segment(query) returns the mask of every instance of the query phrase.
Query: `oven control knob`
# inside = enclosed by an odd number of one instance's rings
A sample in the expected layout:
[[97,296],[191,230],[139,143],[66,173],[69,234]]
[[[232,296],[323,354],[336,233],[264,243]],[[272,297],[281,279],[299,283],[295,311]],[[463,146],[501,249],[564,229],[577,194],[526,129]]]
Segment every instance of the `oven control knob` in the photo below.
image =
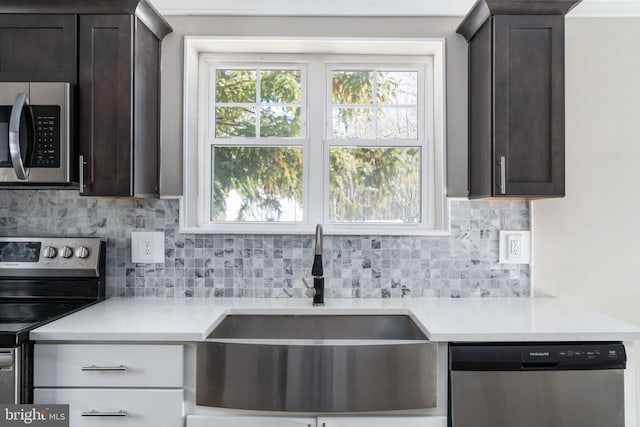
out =
[[84,247],[85,246],[81,246],[77,248],[76,252],[76,256],[81,259],[85,259],[89,256],[89,252],[88,248]]
[[46,246],[43,251],[43,256],[46,258],[55,258],[57,254],[57,250],[54,247],[50,246]]
[[64,246],[61,250],[61,256],[66,259],[72,257],[73,255],[73,250],[68,246]]

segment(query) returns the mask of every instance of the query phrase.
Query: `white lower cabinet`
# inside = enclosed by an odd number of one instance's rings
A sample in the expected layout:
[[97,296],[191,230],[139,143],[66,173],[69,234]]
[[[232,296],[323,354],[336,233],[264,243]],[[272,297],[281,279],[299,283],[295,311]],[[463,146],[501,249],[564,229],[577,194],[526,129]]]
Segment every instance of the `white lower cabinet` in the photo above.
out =
[[447,427],[447,420],[445,416],[363,416],[341,417],[315,417],[311,418],[289,417],[230,416],[196,415],[188,415],[186,427]]
[[447,420],[445,416],[368,416],[366,417],[355,416],[351,417],[318,417],[317,422],[317,427],[447,427]]
[[189,427],[280,427],[316,427],[316,418],[288,417],[272,417],[246,416],[222,416],[200,415],[188,415],[186,426]]
[[94,389],[53,389],[43,388],[34,390],[34,399],[36,403],[59,404],[69,404],[70,427],[83,427],[87,426],[98,427],[178,427],[183,425],[183,390],[166,390]]
[[184,345],[142,344],[89,344],[85,343],[45,344],[39,343],[34,346],[34,404],[69,404],[70,416],[70,427],[184,427]]

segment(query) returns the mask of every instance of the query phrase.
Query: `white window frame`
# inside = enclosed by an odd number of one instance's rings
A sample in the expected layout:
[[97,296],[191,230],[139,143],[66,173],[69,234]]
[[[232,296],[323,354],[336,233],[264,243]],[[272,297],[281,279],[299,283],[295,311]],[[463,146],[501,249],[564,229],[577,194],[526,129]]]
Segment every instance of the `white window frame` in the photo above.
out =
[[[265,39],[209,37],[185,37],[184,143],[184,191],[180,209],[180,231],[189,233],[260,234],[311,234],[316,223],[323,223],[326,234],[413,235],[449,235],[449,227],[445,185],[444,127],[444,39],[341,39],[313,38],[300,39],[282,38]],[[307,78],[307,91],[303,91],[302,107],[303,139],[280,138],[244,139],[247,146],[303,146],[303,222],[211,222],[211,145],[237,145],[238,139],[209,138],[210,122],[208,94],[211,89],[211,68],[212,63],[223,64],[223,68],[245,68],[249,65],[268,68],[300,66]],[[421,222],[413,224],[373,223],[329,223],[328,199],[329,191],[329,147],[338,146],[421,147]],[[415,69],[423,75],[419,80],[418,112],[423,107],[417,139],[336,140],[331,137],[331,67],[339,69]],[[308,99],[323,99],[324,102],[307,103]]]

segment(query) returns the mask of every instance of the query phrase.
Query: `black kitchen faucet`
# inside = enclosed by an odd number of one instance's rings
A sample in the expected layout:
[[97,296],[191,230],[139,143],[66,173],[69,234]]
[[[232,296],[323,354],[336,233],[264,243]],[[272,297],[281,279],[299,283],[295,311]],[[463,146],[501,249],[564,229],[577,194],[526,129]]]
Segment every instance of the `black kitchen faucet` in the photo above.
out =
[[322,255],[323,249],[323,232],[321,223],[316,225],[314,259],[312,268],[313,284],[313,288],[311,288],[303,278],[303,281],[308,288],[306,292],[307,296],[313,297],[313,306],[319,306],[324,305],[324,279]]

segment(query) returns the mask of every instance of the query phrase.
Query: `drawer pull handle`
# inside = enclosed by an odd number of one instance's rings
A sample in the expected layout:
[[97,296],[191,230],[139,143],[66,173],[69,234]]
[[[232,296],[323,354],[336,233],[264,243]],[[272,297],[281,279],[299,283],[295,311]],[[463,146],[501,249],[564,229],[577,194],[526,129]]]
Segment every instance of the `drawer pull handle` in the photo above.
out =
[[127,371],[127,367],[123,365],[113,366],[101,366],[91,365],[89,366],[85,366],[80,369],[83,371],[115,371],[122,372]]
[[86,417],[124,417],[129,416],[127,412],[123,410],[120,410],[116,412],[106,412],[94,410],[89,411],[81,413],[81,416]]

